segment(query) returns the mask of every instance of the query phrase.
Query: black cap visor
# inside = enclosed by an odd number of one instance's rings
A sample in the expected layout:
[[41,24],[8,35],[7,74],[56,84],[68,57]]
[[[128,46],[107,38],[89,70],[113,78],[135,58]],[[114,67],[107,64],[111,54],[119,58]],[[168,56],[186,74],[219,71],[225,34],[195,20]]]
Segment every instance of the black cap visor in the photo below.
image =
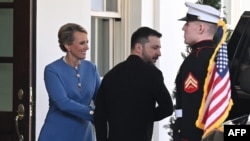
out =
[[178,20],[181,21],[198,21],[199,20],[199,16],[188,14],[187,13],[186,17],[184,17]]

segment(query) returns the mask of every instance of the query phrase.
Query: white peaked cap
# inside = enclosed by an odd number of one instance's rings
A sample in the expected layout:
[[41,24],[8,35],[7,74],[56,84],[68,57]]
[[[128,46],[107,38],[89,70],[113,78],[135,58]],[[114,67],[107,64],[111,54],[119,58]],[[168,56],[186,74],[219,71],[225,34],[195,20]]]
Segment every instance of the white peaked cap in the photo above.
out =
[[178,20],[185,21],[202,21],[206,22],[215,23],[217,24],[220,19],[220,11],[211,6],[207,5],[197,4],[189,2],[185,2],[185,4],[188,8],[187,14],[186,17],[180,19]]

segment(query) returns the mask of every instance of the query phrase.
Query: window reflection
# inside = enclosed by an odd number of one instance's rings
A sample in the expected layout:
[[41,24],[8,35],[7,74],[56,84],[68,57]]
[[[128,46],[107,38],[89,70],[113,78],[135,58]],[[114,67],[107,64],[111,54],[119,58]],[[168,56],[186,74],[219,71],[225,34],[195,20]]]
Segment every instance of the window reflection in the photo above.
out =
[[91,0],[91,7],[93,11],[104,11],[103,6],[104,8],[103,4],[103,0]]
[[[3,57],[12,57],[13,55],[13,9],[0,9],[0,56]],[[4,21],[6,22],[1,22]]]
[[8,64],[0,63],[0,93],[0,111],[12,111],[12,92],[12,88],[13,72],[13,68],[12,64]]
[[101,11],[106,12],[104,11],[111,12],[118,12],[118,7],[117,9],[118,5],[118,1],[120,0],[92,0],[91,2],[91,6],[93,11]]

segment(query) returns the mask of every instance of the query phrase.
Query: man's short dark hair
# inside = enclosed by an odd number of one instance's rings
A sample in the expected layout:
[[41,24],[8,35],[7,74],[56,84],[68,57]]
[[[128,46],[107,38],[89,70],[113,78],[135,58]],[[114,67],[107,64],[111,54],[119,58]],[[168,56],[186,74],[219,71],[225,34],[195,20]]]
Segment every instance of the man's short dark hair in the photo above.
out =
[[136,43],[139,43],[144,44],[148,42],[149,41],[148,38],[150,36],[156,36],[160,38],[162,37],[162,34],[155,30],[151,28],[147,27],[142,27],[138,28],[132,35],[131,40],[131,49],[133,49],[134,48]]

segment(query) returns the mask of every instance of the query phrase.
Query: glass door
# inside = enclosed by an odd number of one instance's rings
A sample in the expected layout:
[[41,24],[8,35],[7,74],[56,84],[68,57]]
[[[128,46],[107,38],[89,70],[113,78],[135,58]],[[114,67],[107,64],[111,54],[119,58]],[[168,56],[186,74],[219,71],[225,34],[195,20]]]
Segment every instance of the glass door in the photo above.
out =
[[0,141],[30,141],[34,140],[34,128],[33,124],[35,117],[32,115],[35,115],[33,109],[32,84],[33,76],[33,66],[32,61],[34,57],[33,51],[34,45],[34,36],[32,36],[34,27],[35,26],[31,23],[35,23],[33,17],[33,10],[31,5],[34,4],[32,0],[0,0]]

